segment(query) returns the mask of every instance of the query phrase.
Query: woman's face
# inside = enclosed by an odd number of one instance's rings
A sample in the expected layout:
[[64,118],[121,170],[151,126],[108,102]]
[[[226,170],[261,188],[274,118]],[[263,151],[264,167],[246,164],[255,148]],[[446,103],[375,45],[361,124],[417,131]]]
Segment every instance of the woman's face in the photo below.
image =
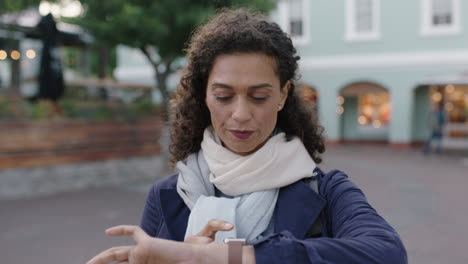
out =
[[226,148],[240,155],[249,155],[258,149],[267,141],[276,125],[278,113],[286,101],[289,88],[289,80],[281,90],[279,77],[275,72],[277,64],[274,58],[261,53],[237,53],[226,55],[221,55],[216,58],[208,79],[206,97],[206,103],[210,113],[212,126]]

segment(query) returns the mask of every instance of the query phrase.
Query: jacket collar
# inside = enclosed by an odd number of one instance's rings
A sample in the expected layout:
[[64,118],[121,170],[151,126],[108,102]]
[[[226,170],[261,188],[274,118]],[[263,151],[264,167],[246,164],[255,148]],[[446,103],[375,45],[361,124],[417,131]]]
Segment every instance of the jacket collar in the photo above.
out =
[[[325,200],[314,191],[304,182],[300,181],[281,188],[277,202],[274,215],[274,226],[275,234],[287,230],[291,232],[296,238],[302,239],[319,215],[325,204]],[[185,233],[187,226],[190,211],[175,189],[161,189],[160,196],[161,206],[165,224],[173,240],[180,241],[184,240]]]
[[274,229],[276,234],[286,230],[292,233],[296,238],[301,239],[305,238],[307,232],[319,216],[325,204],[325,200],[321,197],[307,184],[302,181],[297,182],[282,188],[281,187],[274,216]]

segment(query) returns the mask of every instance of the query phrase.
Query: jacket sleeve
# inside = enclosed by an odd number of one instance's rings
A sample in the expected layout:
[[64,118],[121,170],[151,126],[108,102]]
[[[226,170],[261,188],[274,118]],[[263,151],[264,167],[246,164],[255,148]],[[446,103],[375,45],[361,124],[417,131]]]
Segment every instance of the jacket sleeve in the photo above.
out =
[[161,215],[161,210],[159,204],[159,198],[157,194],[158,189],[156,185],[153,185],[151,189],[148,194],[142,217],[140,226],[146,233],[152,237],[156,237],[162,223]]
[[371,263],[392,264],[407,263],[406,251],[397,233],[369,204],[361,190],[349,180],[343,172],[333,171],[323,176],[322,183],[319,187],[320,192],[327,202],[324,213],[324,219],[327,223],[331,233],[329,237],[312,238],[303,240],[295,238],[292,234],[286,231],[279,234],[274,234],[263,239],[254,245],[257,264],[267,263],[332,263],[336,264],[345,263]]

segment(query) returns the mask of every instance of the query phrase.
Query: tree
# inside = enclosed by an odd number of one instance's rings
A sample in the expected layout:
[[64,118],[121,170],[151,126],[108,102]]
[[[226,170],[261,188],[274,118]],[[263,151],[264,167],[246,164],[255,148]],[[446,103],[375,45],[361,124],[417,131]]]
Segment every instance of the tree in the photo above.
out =
[[154,69],[154,77],[163,99],[163,106],[166,110],[170,94],[167,84],[167,78],[178,69],[177,60],[184,55],[183,50],[192,32],[196,26],[205,21],[220,8],[227,7],[248,7],[265,13],[275,7],[276,0],[115,0],[111,1],[93,0],[80,0],[85,8],[85,15],[76,22],[91,32],[97,40],[110,46],[122,44],[139,49],[146,57]]
[[29,7],[35,6],[39,6],[40,0],[1,0],[0,3],[0,14],[19,11]]

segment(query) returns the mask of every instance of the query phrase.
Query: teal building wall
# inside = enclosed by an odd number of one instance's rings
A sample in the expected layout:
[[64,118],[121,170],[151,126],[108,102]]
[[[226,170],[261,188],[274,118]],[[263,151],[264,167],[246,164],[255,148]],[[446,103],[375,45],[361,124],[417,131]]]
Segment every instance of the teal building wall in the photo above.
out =
[[[330,1],[322,1],[302,0],[303,14],[309,24],[305,29],[308,40],[293,41],[301,58],[299,62],[301,82],[316,89],[318,93],[318,112],[320,120],[325,129],[327,139],[331,141],[350,140],[372,140],[387,141],[394,144],[407,144],[426,139],[428,132],[427,118],[430,110],[430,101],[429,88],[431,81],[438,80],[439,76],[468,72],[468,1],[458,0],[459,27],[457,33],[439,34],[428,34],[423,32],[424,0],[378,0],[379,37],[371,40],[351,40],[347,38],[347,2],[352,0]],[[389,93],[392,112],[389,126],[371,130],[362,129],[357,123],[357,99],[345,98],[343,114],[337,113],[337,99],[347,87],[355,83],[370,83],[383,88]],[[288,1],[282,0],[271,16],[288,32]]]

